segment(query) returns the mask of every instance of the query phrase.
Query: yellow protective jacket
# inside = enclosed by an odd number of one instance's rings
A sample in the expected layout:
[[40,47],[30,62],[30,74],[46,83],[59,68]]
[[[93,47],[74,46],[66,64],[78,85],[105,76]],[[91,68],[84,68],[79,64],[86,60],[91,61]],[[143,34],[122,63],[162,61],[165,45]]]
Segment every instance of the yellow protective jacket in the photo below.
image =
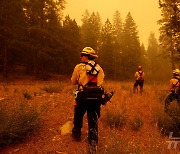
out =
[[170,80],[170,90],[174,92],[178,92],[176,91],[179,90],[180,86],[180,84],[178,80],[179,79],[173,78]]
[[[79,84],[84,86],[85,85],[88,83],[88,78],[87,69],[88,69],[86,64],[84,63],[79,63],[81,64],[77,64],[74,69],[71,79],[73,85]],[[102,68],[101,68],[99,64],[97,64],[96,66],[96,70],[97,68],[99,72],[97,76],[97,85],[100,86],[103,84],[104,78],[104,72]]]
[[138,80],[144,80],[144,72],[142,71],[137,71],[135,74],[135,79]]

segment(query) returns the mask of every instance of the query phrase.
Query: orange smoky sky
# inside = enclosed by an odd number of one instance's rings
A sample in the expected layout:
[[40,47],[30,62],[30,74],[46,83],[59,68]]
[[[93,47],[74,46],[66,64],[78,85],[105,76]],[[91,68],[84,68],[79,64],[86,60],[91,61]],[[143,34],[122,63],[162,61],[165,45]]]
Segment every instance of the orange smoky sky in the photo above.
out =
[[148,39],[151,32],[155,33],[156,39],[158,39],[159,35],[159,26],[157,22],[161,17],[161,13],[158,4],[158,0],[66,0],[66,3],[64,12],[64,16],[69,15],[71,19],[75,19],[79,26],[80,25],[82,24],[81,19],[82,19],[82,15],[85,11],[87,9],[90,13],[95,12],[99,12],[100,15],[103,23],[105,22],[108,17],[112,22],[112,18],[116,10],[120,12],[122,20],[124,23],[127,14],[130,12],[134,20],[137,25],[139,33],[140,43],[144,43],[145,47],[147,47],[148,43]]

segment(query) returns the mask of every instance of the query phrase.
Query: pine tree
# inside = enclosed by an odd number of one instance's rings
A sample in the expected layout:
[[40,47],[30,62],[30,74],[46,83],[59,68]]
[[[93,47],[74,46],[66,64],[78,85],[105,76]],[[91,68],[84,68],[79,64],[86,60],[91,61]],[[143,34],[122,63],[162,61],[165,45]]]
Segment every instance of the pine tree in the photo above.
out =
[[88,37],[90,28],[89,23],[90,14],[88,10],[85,10],[84,14],[82,16],[84,17],[81,19],[82,23],[81,30],[81,34],[83,42],[82,49],[83,47],[88,45]]
[[27,17],[28,21],[28,36],[31,47],[29,53],[30,54],[29,58],[30,64],[32,67],[36,75],[36,77],[47,78],[47,71],[50,63],[51,64],[56,56],[53,55],[61,54],[63,57],[63,53],[64,47],[61,40],[62,34],[62,25],[60,24],[61,18],[60,14],[59,14],[62,10],[60,9],[63,9],[64,0],[60,0],[56,1],[52,0],[29,0],[27,4],[26,10],[25,13]]
[[175,69],[175,65],[178,64],[180,64],[180,4],[179,0],[159,0],[159,5],[161,9],[161,14],[162,18],[159,22],[161,26],[160,29],[160,37],[159,39],[162,46],[165,49],[163,55],[165,57],[169,57],[171,61],[172,65],[172,69]]
[[140,60],[140,46],[138,33],[136,24],[132,17],[130,11],[126,17],[126,19],[123,28],[123,40],[122,49],[123,47],[122,54],[122,60],[123,72],[126,72],[126,78],[130,78],[128,77],[132,76],[132,72],[134,72],[139,64]]
[[[147,55],[147,60],[146,60],[148,64],[147,68],[146,73],[150,81],[151,80],[158,80],[162,81],[164,79],[168,79],[167,73],[168,74],[170,74],[170,70],[169,63],[167,60],[162,57],[162,51],[163,51],[160,45],[155,37],[155,34],[151,32],[149,36],[148,42]],[[156,70],[160,70],[160,72],[159,71]],[[161,73],[161,75],[159,74],[160,73]]]
[[147,52],[143,43],[142,43],[140,47],[141,54],[140,55],[140,62],[139,63],[142,67],[143,65],[143,70],[146,70],[144,71],[149,70],[147,68],[148,64],[147,60],[148,62]]
[[158,57],[160,56],[159,49],[159,45],[156,38],[155,39],[155,35],[154,33],[150,33],[149,39],[148,40],[148,44],[147,53],[149,65],[147,66],[149,66],[148,69],[149,70],[151,74],[156,71],[159,65],[159,59]]
[[[64,61],[64,67],[60,68],[67,71],[64,73],[71,73],[73,68],[79,61],[80,54],[80,50],[82,50],[81,45],[82,40],[81,39],[80,33],[80,29],[77,24],[75,20],[74,18],[74,20],[69,17],[69,15],[68,14],[65,18],[65,20],[63,22],[63,39],[65,47],[65,50],[63,50],[67,52],[65,52]],[[68,63],[68,67],[67,65]],[[64,69],[65,68],[67,69]]]
[[12,0],[1,0],[0,7],[0,30],[1,58],[1,62],[3,72],[3,76],[6,77],[8,76],[8,67],[13,62],[12,58],[16,58],[12,56],[16,53],[21,52],[22,52],[22,49],[19,48],[22,48],[24,45],[24,39],[23,37],[26,25],[25,18],[25,16],[23,12],[23,8],[25,1],[23,0],[16,1]]
[[115,42],[114,47],[113,51],[114,49],[114,55],[115,71],[115,77],[113,78],[118,79],[120,79],[123,73],[122,70],[122,61],[121,57],[122,53],[122,45],[123,39],[122,35],[124,33],[122,33],[123,31],[121,15],[120,15],[119,11],[115,11],[113,18],[113,22],[114,34]]
[[115,31],[115,35],[118,45],[121,46],[122,41],[122,37],[123,25],[120,13],[119,11],[115,11],[113,18],[113,26]]
[[84,46],[89,46],[96,50],[98,49],[100,33],[101,25],[101,19],[99,13],[96,13],[92,12],[91,16],[87,9],[83,16],[82,23],[83,21],[81,29],[82,38],[84,42]]
[[114,30],[113,26],[109,20],[110,19],[107,19],[103,27],[102,26],[101,35],[101,46],[99,54],[99,58],[102,66],[104,69],[105,73],[108,78],[114,78],[115,74],[115,62],[114,60],[116,55],[114,53],[115,46],[114,48],[115,41],[114,34]]

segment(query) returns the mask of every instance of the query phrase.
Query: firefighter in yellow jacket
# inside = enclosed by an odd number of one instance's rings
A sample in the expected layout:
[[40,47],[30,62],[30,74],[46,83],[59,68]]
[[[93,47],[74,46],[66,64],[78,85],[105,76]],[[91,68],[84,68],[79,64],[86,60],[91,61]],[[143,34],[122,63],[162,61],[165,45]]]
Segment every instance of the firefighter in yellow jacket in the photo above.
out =
[[142,69],[142,66],[138,66],[138,70],[135,74],[135,80],[136,80],[133,87],[133,92],[135,93],[139,85],[140,89],[140,93],[144,92],[143,91],[144,79],[144,73]]
[[168,109],[170,104],[173,100],[177,100],[179,106],[180,104],[180,71],[179,69],[175,69],[174,71],[173,69],[173,77],[174,78],[170,79],[170,89],[171,93],[169,94],[165,100],[165,112],[168,112]]
[[[72,134],[73,136],[76,140],[80,140],[81,134],[81,130],[83,123],[83,117],[87,110],[88,128],[88,139],[89,145],[96,146],[98,142],[98,119],[100,116],[100,109],[101,101],[96,98],[95,96],[98,92],[93,95],[95,98],[83,95],[81,94],[84,94],[84,89],[87,87],[99,87],[103,84],[104,78],[104,74],[103,70],[100,66],[100,65],[96,63],[95,59],[98,57],[95,52],[91,47],[86,47],[80,52],[81,54],[81,63],[76,65],[75,67],[71,78],[72,84],[77,85],[78,85],[78,90],[76,102],[74,112],[74,126],[72,130]],[[101,92],[101,96],[102,94],[104,92]]]

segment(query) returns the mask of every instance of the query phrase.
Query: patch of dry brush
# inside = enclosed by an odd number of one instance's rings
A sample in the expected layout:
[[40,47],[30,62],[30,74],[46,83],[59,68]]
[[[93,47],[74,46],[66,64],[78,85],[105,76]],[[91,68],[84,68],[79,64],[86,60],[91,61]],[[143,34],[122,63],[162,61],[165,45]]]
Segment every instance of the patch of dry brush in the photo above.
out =
[[[104,86],[107,91],[114,90],[115,94],[110,102],[101,108],[101,116],[99,120],[99,138],[98,153],[169,153],[178,152],[172,149],[168,150],[167,148],[168,134],[171,131],[178,131],[172,128],[175,128],[179,122],[178,109],[176,103],[173,103],[171,107],[172,114],[168,115],[164,113],[164,100],[168,92],[160,90],[168,89],[168,84],[159,84],[155,83],[149,84],[145,83],[143,95],[132,93],[133,82],[124,82],[106,81]],[[7,102],[21,102],[22,106],[17,108],[19,113],[20,113],[17,119],[21,118],[25,120],[16,120],[21,122],[18,124],[22,125],[22,121],[27,125],[28,121],[35,122],[33,126],[38,126],[36,122],[39,120],[39,117],[45,121],[45,125],[42,125],[42,130],[33,142],[32,145],[36,145],[37,149],[41,152],[45,153],[57,151],[71,153],[82,153],[86,151],[87,124],[87,120],[84,120],[83,133],[83,137],[86,137],[79,143],[73,141],[70,134],[66,136],[61,136],[59,129],[67,120],[73,120],[73,86],[71,85],[69,80],[61,81],[57,81],[31,82],[31,84],[18,84],[9,84],[0,88],[1,96],[8,100]],[[47,109],[44,115],[39,114],[43,105]],[[27,114],[27,118],[23,118],[22,114]],[[3,113],[0,115],[7,115]],[[1,135],[5,133],[1,133]]]

